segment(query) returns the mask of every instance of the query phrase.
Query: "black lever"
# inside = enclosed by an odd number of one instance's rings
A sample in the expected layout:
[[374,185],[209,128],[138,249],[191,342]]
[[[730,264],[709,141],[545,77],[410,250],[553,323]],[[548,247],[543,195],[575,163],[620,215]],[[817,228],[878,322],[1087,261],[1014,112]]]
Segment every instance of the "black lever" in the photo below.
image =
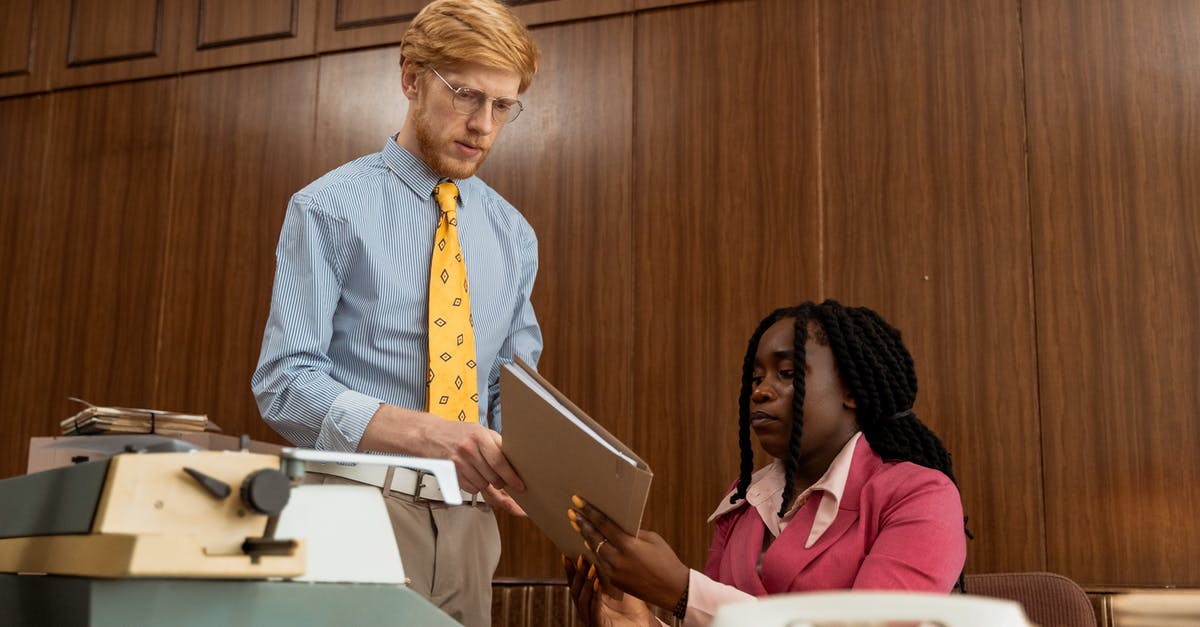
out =
[[231,493],[231,486],[226,483],[187,466],[182,469],[191,476],[213,496],[219,499],[226,499]]

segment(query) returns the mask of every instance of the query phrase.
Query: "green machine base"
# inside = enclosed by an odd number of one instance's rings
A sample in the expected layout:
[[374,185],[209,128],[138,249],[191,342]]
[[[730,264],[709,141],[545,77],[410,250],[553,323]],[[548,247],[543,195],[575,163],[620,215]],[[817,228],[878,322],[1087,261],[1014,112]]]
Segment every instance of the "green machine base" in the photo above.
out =
[[0,624],[7,626],[104,627],[162,626],[181,627],[257,627],[261,626],[306,627],[393,625],[454,626],[459,624],[421,596],[403,586],[374,584],[346,584],[275,581],[160,579],[97,579],[44,575],[0,574]]

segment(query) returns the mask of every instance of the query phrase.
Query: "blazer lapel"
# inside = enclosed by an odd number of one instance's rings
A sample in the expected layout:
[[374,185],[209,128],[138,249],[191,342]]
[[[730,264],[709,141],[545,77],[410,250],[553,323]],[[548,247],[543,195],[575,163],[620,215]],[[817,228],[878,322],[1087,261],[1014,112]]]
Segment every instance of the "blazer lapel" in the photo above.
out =
[[761,550],[763,537],[766,532],[765,526],[754,508],[746,507],[739,513],[739,518],[731,534],[731,538],[738,538],[736,545],[732,547],[737,554],[726,560],[729,570],[730,579],[737,588],[756,596],[765,596],[768,592],[757,572],[756,564]]
[[770,594],[789,591],[792,581],[827,550],[836,543],[858,522],[861,490],[867,478],[873,475],[881,464],[881,460],[871,450],[865,438],[861,438],[856,445],[852,464],[836,517],[830,526],[810,549],[805,548],[821,499],[810,498],[764,556],[763,584]]

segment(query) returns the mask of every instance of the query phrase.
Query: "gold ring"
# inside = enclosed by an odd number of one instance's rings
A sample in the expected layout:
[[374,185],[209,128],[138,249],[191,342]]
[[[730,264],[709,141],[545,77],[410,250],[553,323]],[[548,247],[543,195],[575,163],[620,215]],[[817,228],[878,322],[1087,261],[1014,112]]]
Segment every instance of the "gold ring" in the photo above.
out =
[[607,538],[603,538],[596,546],[593,551],[597,558],[601,557],[599,554],[602,546],[608,541]]

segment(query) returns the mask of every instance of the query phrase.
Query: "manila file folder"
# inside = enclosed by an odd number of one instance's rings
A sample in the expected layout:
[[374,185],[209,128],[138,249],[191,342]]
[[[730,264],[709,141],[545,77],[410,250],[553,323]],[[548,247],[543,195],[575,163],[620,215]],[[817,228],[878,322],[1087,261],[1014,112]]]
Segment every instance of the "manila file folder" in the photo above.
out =
[[653,473],[646,463],[577,407],[529,366],[518,358],[513,364],[504,364],[500,374],[501,401],[503,410],[503,452],[526,485],[525,493],[509,493],[540,530],[564,553],[573,559],[585,551],[582,536],[572,528],[567,515],[571,496],[577,494],[602,511],[627,533],[636,534],[639,528]]

